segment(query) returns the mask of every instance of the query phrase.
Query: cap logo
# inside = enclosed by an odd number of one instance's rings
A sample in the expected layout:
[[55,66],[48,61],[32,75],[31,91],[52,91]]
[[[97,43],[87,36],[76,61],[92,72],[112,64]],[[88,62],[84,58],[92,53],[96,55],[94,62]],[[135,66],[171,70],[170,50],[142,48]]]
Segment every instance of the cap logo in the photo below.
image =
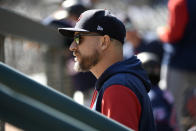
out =
[[96,30],[103,31],[103,28],[102,27],[98,25],[97,28],[98,29]]

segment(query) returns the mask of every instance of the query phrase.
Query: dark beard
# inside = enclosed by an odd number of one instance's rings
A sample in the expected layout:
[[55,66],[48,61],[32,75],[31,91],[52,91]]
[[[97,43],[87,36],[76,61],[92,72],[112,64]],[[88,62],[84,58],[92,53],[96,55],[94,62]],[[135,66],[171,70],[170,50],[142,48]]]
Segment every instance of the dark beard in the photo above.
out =
[[74,69],[75,71],[80,72],[87,72],[88,71],[99,62],[99,54],[97,50],[95,50],[95,52],[90,56],[81,56],[81,60],[82,61],[78,62],[79,61],[75,62]]

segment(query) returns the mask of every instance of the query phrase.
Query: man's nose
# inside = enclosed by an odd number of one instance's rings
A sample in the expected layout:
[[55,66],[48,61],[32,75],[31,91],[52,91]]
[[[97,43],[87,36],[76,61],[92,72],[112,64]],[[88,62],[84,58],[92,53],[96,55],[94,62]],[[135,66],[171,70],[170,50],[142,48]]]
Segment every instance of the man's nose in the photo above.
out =
[[73,41],[70,46],[69,49],[71,51],[75,51],[77,49],[77,45],[75,41]]

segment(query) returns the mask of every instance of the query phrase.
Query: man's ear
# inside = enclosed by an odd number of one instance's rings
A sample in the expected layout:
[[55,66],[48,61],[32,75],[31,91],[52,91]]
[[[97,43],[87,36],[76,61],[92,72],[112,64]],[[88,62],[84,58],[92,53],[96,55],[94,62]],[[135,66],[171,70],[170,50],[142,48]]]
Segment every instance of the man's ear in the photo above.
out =
[[108,35],[104,35],[101,40],[101,48],[102,50],[106,50],[110,45],[111,44],[110,41],[111,43],[110,38]]

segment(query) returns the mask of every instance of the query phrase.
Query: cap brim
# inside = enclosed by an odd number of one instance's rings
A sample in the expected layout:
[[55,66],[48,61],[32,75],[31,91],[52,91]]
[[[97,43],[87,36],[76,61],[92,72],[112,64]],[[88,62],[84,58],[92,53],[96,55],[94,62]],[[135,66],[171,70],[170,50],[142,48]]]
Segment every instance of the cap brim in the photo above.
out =
[[90,32],[87,30],[76,28],[58,28],[59,32],[64,36],[72,38],[74,37],[74,33],[77,32]]

